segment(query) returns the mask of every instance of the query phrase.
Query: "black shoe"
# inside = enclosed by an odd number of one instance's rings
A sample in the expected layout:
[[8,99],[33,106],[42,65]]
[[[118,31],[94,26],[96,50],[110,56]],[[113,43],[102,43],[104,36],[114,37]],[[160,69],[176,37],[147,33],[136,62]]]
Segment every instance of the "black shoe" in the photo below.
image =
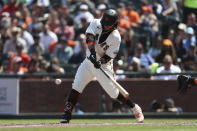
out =
[[69,102],[68,103],[67,101],[66,106],[64,110],[64,113],[61,120],[60,119],[60,123],[69,123],[69,122],[71,119],[71,115],[73,108],[73,104]]
[[60,123],[69,123],[69,122],[71,119],[71,113],[67,112],[65,112],[62,116],[61,120],[60,118]]

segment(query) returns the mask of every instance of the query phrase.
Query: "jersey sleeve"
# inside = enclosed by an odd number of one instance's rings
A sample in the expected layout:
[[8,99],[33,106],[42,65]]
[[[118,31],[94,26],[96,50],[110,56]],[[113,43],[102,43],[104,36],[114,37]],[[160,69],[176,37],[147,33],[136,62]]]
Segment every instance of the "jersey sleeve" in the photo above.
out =
[[109,47],[106,51],[106,55],[107,55],[112,58],[115,58],[117,55],[118,54],[120,45],[121,39],[120,37],[115,37],[112,42],[111,42]]
[[95,34],[96,28],[96,22],[97,21],[93,20],[88,27],[86,31],[86,35],[88,33],[95,35],[97,34]]

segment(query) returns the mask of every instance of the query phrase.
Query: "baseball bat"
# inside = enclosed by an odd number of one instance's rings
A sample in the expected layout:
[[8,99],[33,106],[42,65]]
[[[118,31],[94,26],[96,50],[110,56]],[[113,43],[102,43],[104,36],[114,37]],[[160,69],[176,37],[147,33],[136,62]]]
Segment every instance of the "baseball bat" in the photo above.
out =
[[113,80],[115,79],[111,76],[105,71],[100,67],[99,69],[104,73],[107,78],[111,80],[111,81],[120,92],[127,100],[129,96],[129,94],[119,83],[115,80]]
[[[115,79],[111,76],[105,71],[100,67],[99,69],[103,72],[106,77],[111,80],[111,81],[120,92],[127,100],[129,96],[129,94],[119,83],[115,80],[113,80]],[[90,60],[88,56],[87,58]]]

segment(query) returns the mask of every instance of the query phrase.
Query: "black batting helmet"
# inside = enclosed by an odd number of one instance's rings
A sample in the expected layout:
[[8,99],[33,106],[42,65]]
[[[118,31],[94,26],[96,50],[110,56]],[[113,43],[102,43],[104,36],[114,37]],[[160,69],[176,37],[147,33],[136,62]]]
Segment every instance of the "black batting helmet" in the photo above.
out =
[[111,26],[115,24],[115,23],[119,23],[117,22],[118,20],[118,15],[116,11],[112,9],[109,9],[105,11],[101,20],[102,27],[103,26]]

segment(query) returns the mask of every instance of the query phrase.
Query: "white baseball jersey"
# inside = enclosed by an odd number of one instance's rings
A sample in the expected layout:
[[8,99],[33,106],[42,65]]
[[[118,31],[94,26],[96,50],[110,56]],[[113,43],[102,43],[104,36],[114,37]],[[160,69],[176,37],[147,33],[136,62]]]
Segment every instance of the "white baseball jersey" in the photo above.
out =
[[[101,35],[102,31],[102,27],[100,21],[100,19],[94,19],[90,24],[86,31],[86,33],[88,33],[93,34],[96,38],[95,48],[97,59],[98,60],[105,54],[112,58],[108,63],[104,64],[101,65],[102,68],[112,76],[113,76],[114,72],[113,71],[113,58],[115,58],[119,50],[121,38],[119,33],[118,30],[116,30],[112,31],[104,42],[100,43],[99,44],[99,39]],[[108,94],[109,94],[109,96],[113,98],[117,98],[119,93],[119,91],[118,89],[114,87],[113,83],[106,77],[100,69],[96,69],[91,61],[86,58],[82,63],[78,69],[73,83],[73,89],[74,89],[80,93],[82,93],[86,85],[87,85],[95,76],[97,80]],[[88,57],[90,56],[90,52],[89,49],[87,49],[86,54],[87,58]]]
[[[95,48],[97,59],[98,60],[105,54],[112,58],[115,58],[119,50],[121,38],[118,30],[115,30],[112,32],[111,33],[103,43],[99,43],[99,39],[101,35],[102,31],[102,27],[100,21],[100,19],[94,19],[90,24],[86,31],[86,33],[88,33],[92,34],[96,37],[96,41]],[[89,56],[90,54],[89,48],[86,55]]]

